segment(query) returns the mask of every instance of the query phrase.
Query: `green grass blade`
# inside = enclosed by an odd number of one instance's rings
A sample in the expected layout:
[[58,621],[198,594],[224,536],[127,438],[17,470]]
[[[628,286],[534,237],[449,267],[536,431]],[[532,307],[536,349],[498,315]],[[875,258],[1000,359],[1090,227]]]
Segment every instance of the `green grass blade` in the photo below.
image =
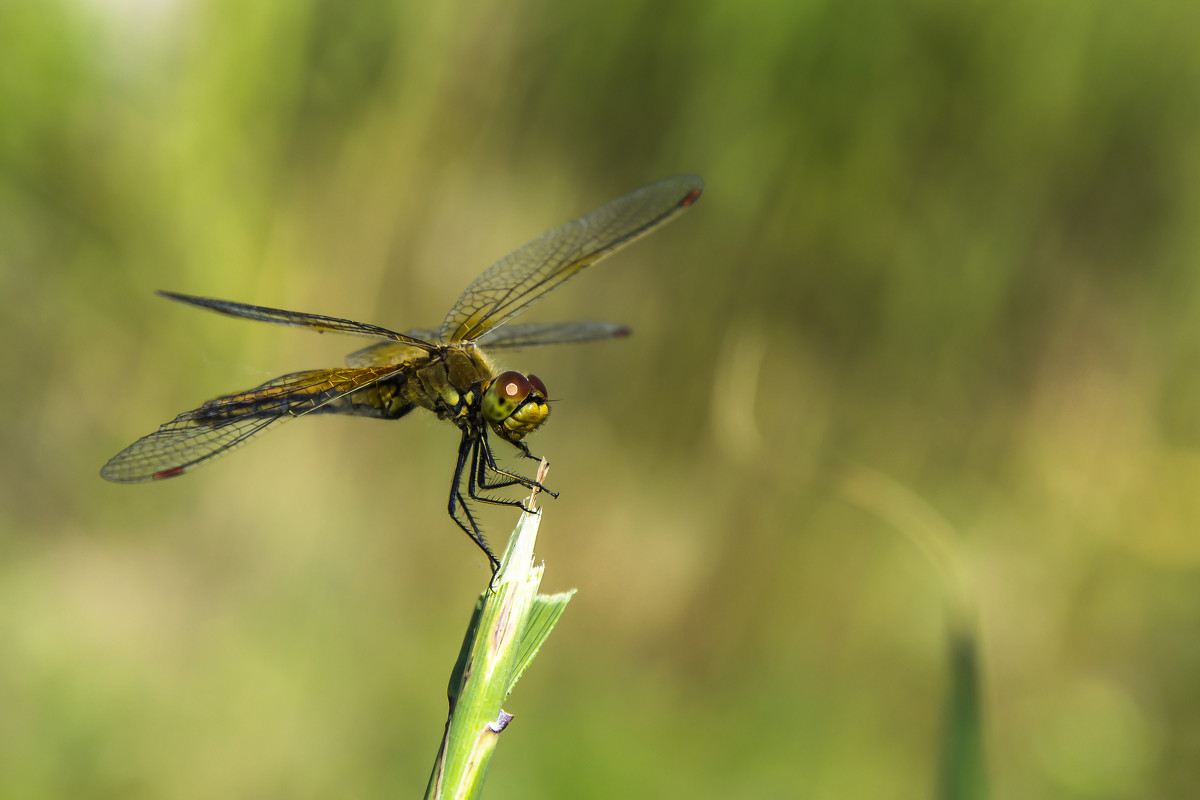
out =
[[538,595],[532,608],[518,650],[517,658],[508,687],[510,693],[525,670],[535,657],[541,646],[555,626],[576,591],[572,591],[551,595]]
[[533,564],[533,549],[541,518],[540,512],[522,514],[501,560],[501,565],[488,588],[477,600],[448,687],[449,712],[442,741],[426,793],[427,798],[478,798],[499,736],[514,717],[501,707],[518,679],[531,662],[562,614],[573,592],[548,596],[537,594],[544,568]]

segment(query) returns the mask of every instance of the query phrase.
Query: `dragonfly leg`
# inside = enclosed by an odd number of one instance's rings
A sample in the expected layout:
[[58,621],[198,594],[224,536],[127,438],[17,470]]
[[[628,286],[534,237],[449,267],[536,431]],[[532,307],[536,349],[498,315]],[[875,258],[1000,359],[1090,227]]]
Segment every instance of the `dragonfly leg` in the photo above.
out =
[[[494,461],[486,441],[479,441],[484,437],[479,437],[472,445],[471,459],[472,463],[471,473],[468,479],[468,493],[473,500],[496,505],[519,507],[528,512],[528,510],[522,501],[484,496],[478,493],[480,489],[487,490],[503,489],[518,484],[527,488],[531,488],[529,479],[503,472],[493,467]],[[489,470],[507,479],[489,482],[488,475]]]
[[526,444],[520,441],[509,442],[522,453],[523,457],[541,462],[541,457],[533,455]]
[[[510,442],[522,453],[523,457],[531,459],[540,462],[544,459],[540,457],[536,456],[531,453],[527,445],[520,441]],[[546,493],[557,500],[559,494],[549,489],[534,481],[534,484],[538,490]],[[488,455],[494,470],[498,472],[504,472],[496,466],[495,460],[489,449]],[[530,490],[535,487],[529,486]]]
[[[459,447],[458,455],[448,503],[448,512],[452,519],[488,557],[493,575],[499,570],[499,562],[484,538],[470,510],[468,502],[461,494],[461,485],[464,471],[467,467],[469,460],[473,462],[478,458],[475,439],[469,432],[464,431]],[[470,469],[467,473],[469,493],[473,497],[473,476],[475,464],[471,462]]]
[[[559,494],[546,488],[536,481],[502,469],[498,464],[486,438],[481,444],[484,458],[479,460],[477,476],[477,486],[488,490],[508,487],[518,484],[530,490],[535,489],[545,492],[556,499]],[[490,482],[486,476],[488,472],[502,479]],[[521,447],[528,456],[528,450],[520,443],[514,443]]]
[[[527,488],[536,489],[558,499],[559,494],[551,490],[534,480],[526,479],[504,470],[499,467],[489,445],[485,442],[486,455],[489,463],[489,469],[498,474],[513,478]],[[527,446],[522,442],[511,442],[514,446],[521,450],[524,456],[541,462],[541,458],[531,454]]]

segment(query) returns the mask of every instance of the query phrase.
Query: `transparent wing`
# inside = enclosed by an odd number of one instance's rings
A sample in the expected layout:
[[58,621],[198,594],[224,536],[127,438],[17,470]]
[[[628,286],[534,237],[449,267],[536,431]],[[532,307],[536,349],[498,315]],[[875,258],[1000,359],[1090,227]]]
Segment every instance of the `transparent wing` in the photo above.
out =
[[[513,349],[543,345],[582,343],[629,336],[632,332],[627,326],[608,322],[574,322],[543,324],[511,324],[498,329],[493,329],[475,342],[485,350],[501,349]],[[420,352],[401,342],[379,342],[353,352],[346,356],[347,365],[353,367],[384,366],[396,364],[410,360]],[[414,330],[405,334],[422,338],[427,334],[437,335],[434,331]]]
[[180,475],[239,447],[285,420],[315,412],[351,414],[369,416],[400,416],[394,406],[395,386],[381,387],[378,382],[400,371],[401,367],[392,368],[319,370],[289,374],[247,391],[214,399],[195,410],[183,413],[154,432],[138,440],[113,457],[101,470],[101,476],[111,481],[126,483],[147,481]]
[[504,323],[539,298],[585,268],[662,225],[692,205],[703,190],[703,180],[691,175],[668,178],[643,187],[527,243],[491,266],[469,286],[446,317],[441,329],[441,341],[452,342],[475,340]]
[[339,318],[291,311],[164,291],[157,293],[166,298],[223,314],[240,318],[306,328],[320,332],[332,332],[398,341],[429,351],[436,349],[428,342],[397,333],[381,327]]
[[606,322],[573,322],[569,323],[549,323],[511,324],[491,331],[476,342],[487,350],[507,348],[511,349],[542,345],[583,343],[614,338],[624,338],[631,334],[631,329],[621,324]]

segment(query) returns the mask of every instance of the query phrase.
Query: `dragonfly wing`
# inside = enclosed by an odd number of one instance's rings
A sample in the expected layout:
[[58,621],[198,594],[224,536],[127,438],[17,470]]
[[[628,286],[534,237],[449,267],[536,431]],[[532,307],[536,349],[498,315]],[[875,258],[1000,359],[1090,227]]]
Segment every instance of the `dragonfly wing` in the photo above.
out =
[[426,329],[413,329],[404,332],[404,336],[421,340],[430,343],[435,343],[440,341],[440,333],[438,330]]
[[[500,328],[494,328],[475,341],[479,346],[488,349],[515,349],[533,346],[582,343],[629,336],[632,332],[626,325],[608,322],[572,322],[544,324],[540,323],[506,325]],[[423,354],[402,342],[379,342],[346,355],[346,364],[351,367],[383,366],[402,363]],[[436,332],[421,330],[405,332],[418,338],[425,338],[422,334],[429,334],[436,338]]]
[[411,330],[402,334],[407,340],[378,342],[351,353],[345,357],[346,365],[352,367],[384,366],[398,364],[423,356],[426,352],[425,348],[418,349],[408,343],[407,339],[416,339],[428,342],[436,341],[439,332],[428,330]]
[[291,311],[164,291],[159,290],[158,294],[166,298],[223,314],[240,318],[306,328],[320,332],[333,332],[403,342],[426,351],[435,349],[430,343],[377,326],[328,316]]
[[493,330],[477,341],[479,345],[488,349],[510,349],[553,344],[575,344],[629,336],[632,330],[624,325],[607,322],[573,322],[569,323],[550,323],[512,324]]
[[506,322],[536,300],[585,268],[662,225],[692,205],[703,190],[703,181],[697,176],[675,176],[643,187],[527,243],[491,266],[468,287],[443,322],[440,339],[447,342],[472,341]]
[[192,411],[186,412],[130,445],[111,459],[101,470],[101,476],[113,482],[132,483],[177,476],[233,450],[286,420],[310,413],[336,413],[395,418],[408,411],[400,402],[398,382],[380,383],[394,376],[402,369],[394,368],[319,370],[289,374],[247,391],[217,398]]

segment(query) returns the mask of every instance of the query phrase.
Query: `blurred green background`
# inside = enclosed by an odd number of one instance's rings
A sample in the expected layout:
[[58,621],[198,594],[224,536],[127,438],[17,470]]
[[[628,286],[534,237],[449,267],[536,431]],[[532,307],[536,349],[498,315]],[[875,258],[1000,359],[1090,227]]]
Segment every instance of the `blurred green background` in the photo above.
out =
[[[539,304],[524,320],[615,319],[635,328],[629,341],[505,354],[504,365],[540,374],[558,400],[553,420],[531,443],[553,463],[540,544],[548,590],[580,589],[562,624],[507,705],[515,714],[490,771],[489,798],[713,797],[926,798],[937,793],[955,619],[977,624],[987,775],[995,798],[1159,798],[1200,796],[1200,12],[1189,2],[854,0],[847,2],[333,2],[329,0],[0,0],[0,328],[7,385],[0,402],[0,795],[13,798],[412,797],[423,791],[442,730],[445,683],[487,566],[443,510],[457,433],[437,420],[306,419],[182,480],[136,487],[105,484],[96,471],[118,449],[199,402],[298,369],[333,366],[363,342],[220,318],[155,298],[159,288],[359,319],[398,329],[436,325],[467,282],[515,246],[646,182],[683,171],[705,176],[708,191],[691,212]],[[499,546],[514,517],[492,509],[482,518]]]

